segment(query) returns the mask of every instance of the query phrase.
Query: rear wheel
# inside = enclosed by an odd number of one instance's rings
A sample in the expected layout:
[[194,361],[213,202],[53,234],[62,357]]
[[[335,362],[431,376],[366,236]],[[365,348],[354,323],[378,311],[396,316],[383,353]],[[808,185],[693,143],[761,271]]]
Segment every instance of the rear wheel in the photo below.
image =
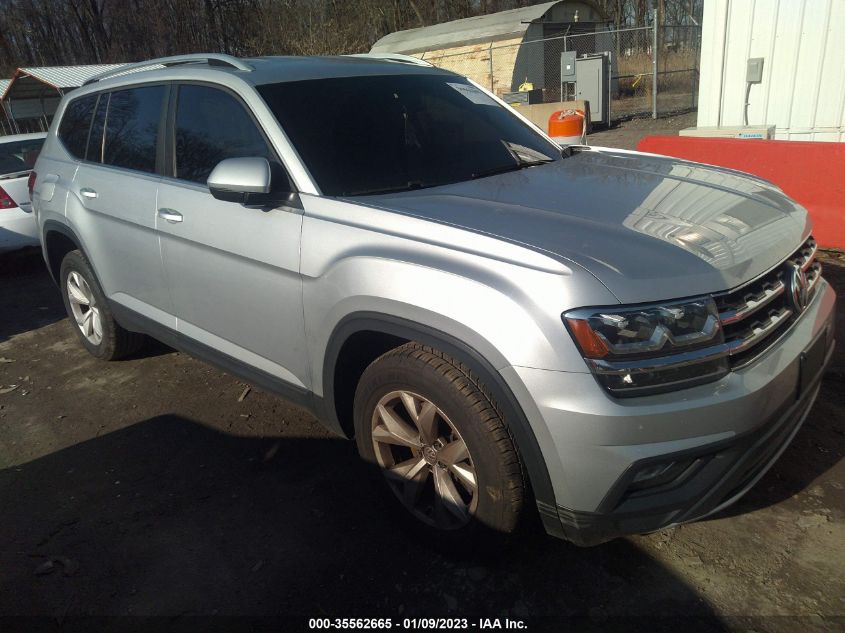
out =
[[66,310],[83,345],[93,356],[105,360],[113,360],[121,358],[138,350],[144,342],[143,335],[127,331],[118,324],[114,319],[103,292],[87,260],[79,249],[68,253],[63,259],[60,271],[60,284]]
[[516,528],[524,494],[524,483],[515,445],[491,396],[465,365],[439,351],[411,342],[376,359],[363,373],[356,392],[355,405],[356,442],[361,456],[377,468],[392,497],[420,528],[446,539],[460,539],[479,532],[510,533]]

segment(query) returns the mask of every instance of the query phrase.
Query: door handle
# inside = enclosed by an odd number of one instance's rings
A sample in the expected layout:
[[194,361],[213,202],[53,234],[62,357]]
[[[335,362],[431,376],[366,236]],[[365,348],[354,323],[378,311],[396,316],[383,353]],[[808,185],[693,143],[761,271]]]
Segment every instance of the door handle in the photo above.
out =
[[80,193],[83,197],[91,199],[97,198],[98,194],[94,189],[86,187],[80,188]]
[[168,208],[160,208],[158,211],[158,216],[163,219],[170,223],[179,223],[183,221],[183,217],[182,214],[175,210]]

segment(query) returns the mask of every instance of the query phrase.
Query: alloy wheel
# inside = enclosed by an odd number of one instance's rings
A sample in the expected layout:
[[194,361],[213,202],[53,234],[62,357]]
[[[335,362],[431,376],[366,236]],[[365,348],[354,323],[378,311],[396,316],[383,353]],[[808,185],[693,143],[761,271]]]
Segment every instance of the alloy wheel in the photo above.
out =
[[100,344],[103,338],[102,317],[93,292],[85,278],[76,271],[71,271],[67,278],[67,293],[71,310],[76,323],[83,335],[91,344],[96,346]]
[[449,530],[460,528],[469,522],[477,505],[477,481],[475,468],[466,443],[444,412],[431,401],[417,394],[405,390],[389,392],[379,400],[372,417],[372,440],[376,458],[392,491],[411,513],[426,523],[440,529]]

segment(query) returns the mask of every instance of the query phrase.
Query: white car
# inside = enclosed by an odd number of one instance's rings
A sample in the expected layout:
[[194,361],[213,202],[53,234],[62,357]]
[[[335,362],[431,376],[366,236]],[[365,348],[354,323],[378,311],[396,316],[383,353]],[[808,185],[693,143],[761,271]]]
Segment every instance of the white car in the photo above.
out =
[[37,225],[31,209],[30,194],[28,187],[28,180],[47,133],[33,133],[0,137],[0,253],[28,246],[35,246],[39,245]]

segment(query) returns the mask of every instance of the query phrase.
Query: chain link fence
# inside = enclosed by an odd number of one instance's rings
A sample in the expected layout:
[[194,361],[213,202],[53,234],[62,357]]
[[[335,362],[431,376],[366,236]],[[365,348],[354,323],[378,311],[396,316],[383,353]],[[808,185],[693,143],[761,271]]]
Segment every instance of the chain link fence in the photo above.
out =
[[658,29],[657,80],[657,111],[661,116],[698,109],[699,68],[701,43],[701,29],[697,26],[665,26]]
[[435,65],[464,75],[503,97],[529,84],[537,91],[531,96],[544,104],[577,99],[576,84],[562,75],[562,55],[573,51],[577,56],[603,54],[607,56],[609,73],[606,91],[609,102],[609,121],[669,115],[694,110],[697,106],[701,29],[696,26],[649,26],[634,28],[581,33],[536,40],[494,44],[477,44],[423,54],[422,58]]
[[653,115],[653,62],[652,58],[653,40],[653,28],[643,27],[622,30],[588,33],[565,37],[565,50],[575,52],[579,56],[584,54],[605,52],[609,53],[610,79],[610,119],[616,120]]

